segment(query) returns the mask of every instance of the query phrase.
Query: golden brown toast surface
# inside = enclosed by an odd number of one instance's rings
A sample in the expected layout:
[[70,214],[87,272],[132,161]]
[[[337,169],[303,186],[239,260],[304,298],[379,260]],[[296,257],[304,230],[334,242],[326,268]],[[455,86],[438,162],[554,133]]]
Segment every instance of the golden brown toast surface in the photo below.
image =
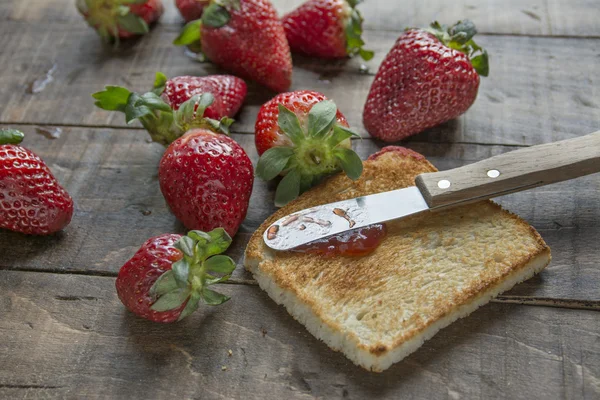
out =
[[[341,334],[341,343],[320,337],[334,347],[341,349],[356,362],[358,358],[348,354],[348,342],[376,358],[402,345],[434,324],[488,292],[492,292],[506,280],[530,277],[534,271],[520,271],[531,266],[530,261],[536,259],[536,272],[549,262],[549,249],[536,231],[525,222],[489,201],[468,205],[438,213],[428,213],[388,224],[388,234],[380,246],[371,254],[356,258],[343,257],[325,258],[321,255],[273,251],[263,243],[262,234],[269,225],[280,217],[308,207],[414,185],[414,179],[420,173],[437,171],[428,161],[420,157],[388,152],[373,160],[365,161],[363,176],[355,183],[342,174],[336,175],[281,209],[264,222],[251,239],[246,250],[246,267],[259,276],[262,287],[268,278],[269,284],[287,293],[284,304],[301,322],[305,318],[297,316],[286,302],[299,302],[326,326],[328,334]],[[379,369],[374,361],[357,362],[367,368]]]

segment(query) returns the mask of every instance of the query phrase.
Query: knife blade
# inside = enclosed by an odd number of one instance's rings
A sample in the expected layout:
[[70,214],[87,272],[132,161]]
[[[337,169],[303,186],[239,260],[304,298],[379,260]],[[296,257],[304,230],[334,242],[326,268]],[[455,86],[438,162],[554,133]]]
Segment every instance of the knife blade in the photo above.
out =
[[288,250],[309,242],[346,231],[384,222],[430,210],[417,186],[413,186],[397,190],[364,196],[310,208],[285,216],[274,223],[264,232],[263,237],[268,246],[276,250]]
[[268,227],[263,234],[264,242],[271,248],[277,250],[289,250],[316,240],[347,231],[420,213],[444,209],[466,204],[590,174],[600,172],[600,130],[587,135],[557,142],[523,148],[451,170],[421,174],[415,178],[416,186],[355,198],[318,206],[296,212],[279,219]]

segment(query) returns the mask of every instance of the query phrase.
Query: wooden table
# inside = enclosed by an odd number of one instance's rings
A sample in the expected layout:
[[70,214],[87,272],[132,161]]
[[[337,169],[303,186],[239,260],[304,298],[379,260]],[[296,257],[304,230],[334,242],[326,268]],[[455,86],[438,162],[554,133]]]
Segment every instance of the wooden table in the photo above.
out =
[[[168,11],[149,35],[115,53],[105,47],[77,13],[72,0],[3,0],[0,4],[0,125],[20,128],[28,134],[24,144],[43,158],[77,202],[73,222],[64,232],[50,237],[31,237],[0,231],[0,398],[187,398],[204,399],[237,398],[385,398],[422,399],[505,398],[509,399],[600,398],[600,174],[501,198],[501,203],[533,224],[553,250],[553,262],[544,272],[444,330],[408,358],[381,374],[366,372],[317,340],[263,293],[242,266],[242,253],[249,235],[272,211],[273,187],[257,180],[248,214],[229,254],[239,263],[232,280],[220,288],[233,299],[219,308],[204,308],[183,323],[166,326],[145,322],[126,311],[117,298],[113,283],[118,269],[149,236],[185,230],[168,211],[158,188],[157,167],[163,148],[150,142],[139,125],[126,126],[122,115],[95,109],[90,94],[111,83],[143,90],[150,86],[157,69],[169,76],[216,73],[215,67],[193,61],[171,44],[182,23],[170,0],[165,0]],[[382,143],[369,139],[361,123],[362,106],[376,69],[403,27],[424,25],[434,18],[448,23],[468,16],[482,32],[477,39],[491,54],[491,77],[483,79],[476,104],[462,117],[409,139],[404,145],[424,154],[442,170],[525,146],[578,136],[600,129],[600,5],[597,0],[453,0],[371,0],[363,5],[368,46],[377,52],[366,73],[359,72],[361,61],[326,62],[296,57],[293,89],[315,88],[335,100],[352,125],[367,138],[355,143],[362,158],[382,147]],[[252,132],[257,109],[274,94],[251,83],[247,100],[233,134],[256,163]],[[60,138],[51,140],[35,132],[41,127],[62,129]],[[278,0],[276,5],[282,14],[301,2]]]

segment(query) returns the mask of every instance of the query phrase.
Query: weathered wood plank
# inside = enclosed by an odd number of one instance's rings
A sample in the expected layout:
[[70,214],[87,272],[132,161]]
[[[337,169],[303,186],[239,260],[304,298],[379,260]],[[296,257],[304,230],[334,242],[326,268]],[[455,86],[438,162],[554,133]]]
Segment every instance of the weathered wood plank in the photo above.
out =
[[[401,3],[388,0],[370,0],[368,3],[359,7],[365,19],[365,29],[398,31],[408,26],[423,26],[436,19],[448,23],[467,18],[476,22],[480,32],[491,33],[525,35],[600,36],[600,28],[596,22],[596,16],[600,6],[593,0],[575,0],[567,2],[558,0],[517,0],[495,1],[474,1],[458,0],[451,3],[443,0],[408,0]],[[83,25],[82,19],[73,5],[74,1],[68,0],[10,0],[0,3],[0,19],[34,22],[52,20],[50,21]],[[163,1],[166,11],[159,23],[179,25],[183,22],[172,1]],[[285,14],[304,2],[304,0],[272,0],[280,15]]]
[[[64,128],[60,139],[50,140],[34,132],[34,127],[24,126],[27,135],[25,145],[37,152],[47,163],[75,199],[76,209],[72,224],[62,233],[51,237],[28,237],[5,231],[0,232],[0,268],[110,275],[115,275],[120,267],[148,237],[168,232],[183,232],[184,228],[167,209],[158,186],[156,167],[164,150],[160,145],[147,143],[144,131],[101,128]],[[507,294],[519,296],[590,300],[600,300],[600,282],[599,252],[595,242],[600,235],[600,205],[597,200],[600,184],[600,174],[507,196],[499,201],[509,209],[520,215],[537,228],[553,250],[553,263],[542,274],[520,285]],[[248,280],[252,277],[241,267],[244,248],[251,234],[275,209],[272,203],[274,186],[256,180],[248,214],[229,253],[237,261],[236,280]],[[411,148],[422,153],[441,169],[447,169],[509,151],[512,147],[456,144],[415,143],[407,144]],[[354,142],[360,157],[364,158],[381,148],[380,143],[367,139]],[[234,135],[255,163],[257,159],[252,135]]]
[[[0,45],[4,50],[0,56],[0,95],[4,100],[0,105],[0,122],[100,126],[126,126],[122,115],[95,108],[90,94],[101,89],[107,84],[119,84],[141,91],[147,90],[157,69],[171,76],[190,74],[202,75],[219,72],[212,64],[200,64],[186,57],[183,50],[170,45],[177,32],[161,27],[129,48],[113,55],[109,49],[99,46],[95,34],[84,27],[75,29],[68,25],[40,25],[4,22],[0,28]],[[561,39],[483,36],[480,41],[492,54],[491,77],[482,80],[480,93],[474,106],[462,117],[414,137],[418,141],[455,142],[525,145],[547,142],[597,131],[600,117],[599,85],[595,67],[600,59],[600,41],[592,39]],[[313,89],[321,91],[336,101],[353,127],[363,135],[367,135],[362,125],[362,108],[377,67],[398,35],[392,32],[366,32],[377,55],[368,63],[371,73],[359,74],[360,60],[331,63],[296,57],[293,89]],[[259,107],[273,95],[251,83],[246,104],[232,130],[238,132],[252,132]],[[38,85],[51,69],[52,81],[37,93],[30,93],[34,81]]]
[[554,398],[597,399],[600,392],[600,312],[492,304],[447,327],[410,357],[381,374],[364,371],[314,338],[255,286],[226,285],[220,289],[232,297],[231,301],[217,308],[203,308],[184,322],[173,325],[160,325],[141,320],[126,311],[117,298],[113,278],[0,271],[0,331],[4,333],[0,348],[0,398],[38,397],[67,398],[189,398],[206,399],[251,397],[269,399],[346,398],[353,399],[376,398],[439,399],[474,398],[541,399]]

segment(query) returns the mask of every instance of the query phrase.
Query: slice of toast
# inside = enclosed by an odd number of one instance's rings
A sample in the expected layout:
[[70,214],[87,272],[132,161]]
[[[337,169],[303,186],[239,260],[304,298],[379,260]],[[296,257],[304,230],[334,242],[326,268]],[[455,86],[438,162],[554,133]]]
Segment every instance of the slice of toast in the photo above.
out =
[[437,171],[422,155],[400,147],[388,147],[364,161],[364,173],[358,181],[352,181],[343,174],[333,176],[275,213],[263,223],[250,240],[245,253],[245,266],[274,301],[285,306],[290,314],[332,349],[341,351],[356,364],[372,371],[382,371],[413,352],[437,332],[459,318],[466,316],[498,295],[542,270],[551,261],[550,250],[533,227],[489,200],[437,213],[428,213],[388,224],[388,235],[372,254],[359,258],[341,257],[327,258],[313,254],[274,251],[265,246],[262,235],[267,226],[279,218],[296,211],[313,206],[413,185],[417,174]]

